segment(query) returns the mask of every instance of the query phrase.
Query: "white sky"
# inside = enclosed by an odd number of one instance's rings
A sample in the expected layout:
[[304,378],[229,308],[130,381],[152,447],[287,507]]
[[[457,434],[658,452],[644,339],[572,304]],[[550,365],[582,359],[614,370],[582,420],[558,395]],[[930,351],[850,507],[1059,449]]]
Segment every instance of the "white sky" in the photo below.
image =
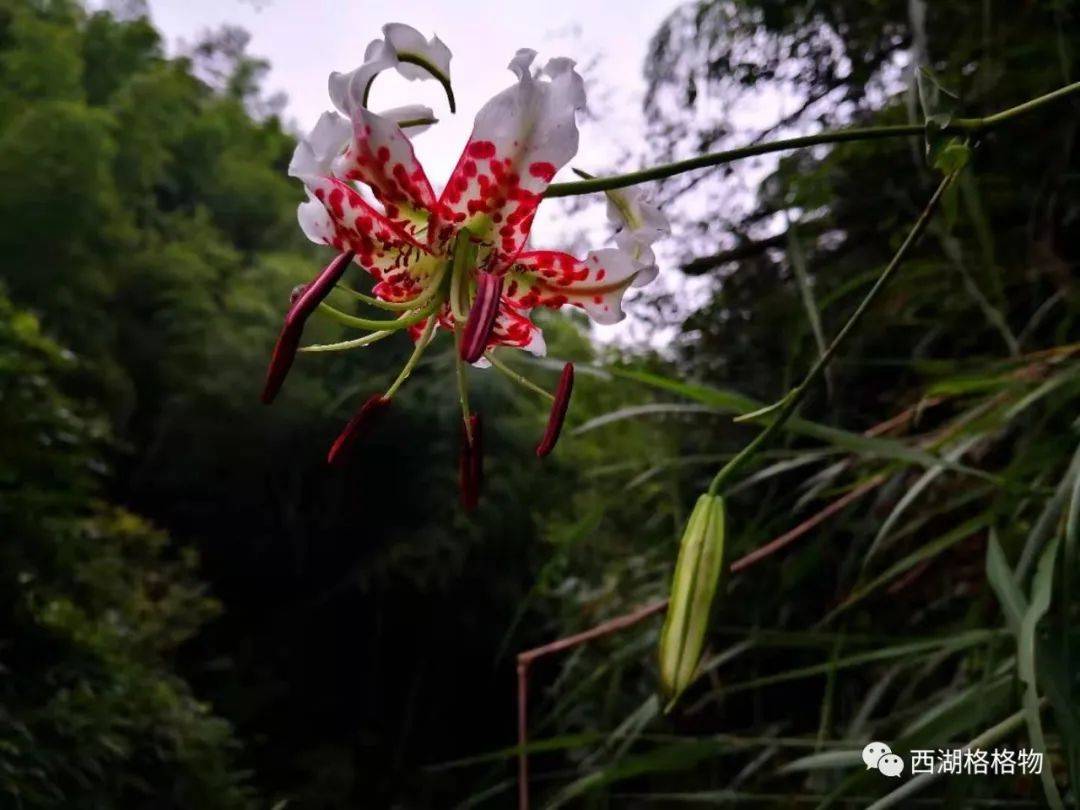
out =
[[[436,33],[452,50],[451,73],[459,112],[450,116],[441,86],[434,82],[408,82],[389,72],[380,76],[373,89],[371,105],[375,110],[416,102],[431,105],[441,123],[415,139],[417,153],[436,189],[442,187],[467,139],[475,113],[486,100],[515,80],[506,67],[517,48],[530,47],[539,52],[538,64],[553,56],[567,56],[577,61],[595,91],[592,107],[602,106],[602,122],[582,125],[581,150],[572,164],[595,171],[610,168],[623,151],[643,152],[644,127],[640,109],[644,85],[642,70],[648,42],[662,20],[678,3],[674,0],[545,0],[534,2],[485,2],[481,0],[202,0],[148,0],[152,19],[163,34],[171,52],[183,41],[192,43],[205,31],[226,24],[240,25],[251,33],[250,54],[267,58],[272,66],[263,88],[267,95],[281,90],[289,97],[285,115],[304,131],[313,126],[320,113],[331,108],[326,89],[329,72],[350,70],[360,65],[367,42],[379,36],[384,22],[405,22],[429,36]],[[543,206],[534,231],[537,246],[559,237],[558,206]],[[575,179],[566,168],[557,179]]]

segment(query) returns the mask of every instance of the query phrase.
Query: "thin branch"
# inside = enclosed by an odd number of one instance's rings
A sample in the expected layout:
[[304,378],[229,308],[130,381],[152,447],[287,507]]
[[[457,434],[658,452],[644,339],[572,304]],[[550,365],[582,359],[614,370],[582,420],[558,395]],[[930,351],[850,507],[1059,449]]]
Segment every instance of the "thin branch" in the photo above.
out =
[[881,485],[888,477],[880,473],[831,503],[823,509],[794,528],[732,563],[729,567],[729,572],[733,574],[745,569],[762,559],[789,545],[804,534],[867,493]]
[[[695,157],[638,171],[575,182],[551,184],[543,195],[548,198],[571,196],[611,190],[677,175],[689,171],[723,165],[743,158],[817,145],[853,141],[920,135],[925,133],[925,126],[913,124],[842,129],[821,132],[815,134],[751,145]],[[1080,92],[1080,82],[1076,82],[1011,108],[983,118],[957,118],[940,130],[941,133],[977,136],[1019,116]]]
[[840,346],[899,268],[907,254],[924,232],[943,195],[958,175],[954,173],[944,177],[906,238],[873,286],[825,351],[820,356],[802,381],[785,396],[775,418],[735,456],[717,472],[708,490],[710,494],[718,494],[721,488],[786,422],[794,413],[812,385],[824,371]]
[[782,232],[776,235],[759,240],[747,242],[725,251],[710,255],[695,258],[683,264],[681,271],[689,275],[699,275],[714,268],[730,262],[740,261],[760,254],[771,248],[782,247],[787,241],[787,232]]

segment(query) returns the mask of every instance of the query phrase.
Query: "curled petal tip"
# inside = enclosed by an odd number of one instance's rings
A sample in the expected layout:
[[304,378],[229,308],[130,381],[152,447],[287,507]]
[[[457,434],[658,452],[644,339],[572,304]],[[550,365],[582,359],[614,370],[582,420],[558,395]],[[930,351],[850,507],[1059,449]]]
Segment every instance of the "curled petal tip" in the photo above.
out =
[[480,271],[478,275],[477,286],[477,294],[469,313],[460,347],[460,356],[465,362],[473,363],[480,359],[486,349],[499,312],[504,281],[504,276]]
[[468,417],[468,427],[462,422],[461,446],[459,458],[459,480],[461,503],[465,511],[473,511],[478,504],[483,472],[482,427],[479,415],[474,413]]
[[327,458],[328,465],[340,465],[347,456],[350,448],[359,440],[370,433],[376,422],[389,407],[392,400],[381,394],[376,394],[368,398],[349,421],[332,445]]
[[536,455],[541,458],[547,456],[553,449],[559,437],[569,405],[574,383],[574,367],[572,363],[566,363],[561,375],[544,434],[536,448]]

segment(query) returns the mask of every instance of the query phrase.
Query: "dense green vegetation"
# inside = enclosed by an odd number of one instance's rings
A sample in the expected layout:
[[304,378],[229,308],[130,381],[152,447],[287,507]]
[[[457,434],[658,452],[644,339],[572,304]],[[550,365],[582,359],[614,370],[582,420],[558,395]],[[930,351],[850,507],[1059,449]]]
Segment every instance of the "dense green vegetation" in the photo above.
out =
[[[375,351],[302,358],[272,410],[257,403],[266,361],[291,290],[326,259],[295,228],[298,187],[285,176],[293,141],[259,86],[266,65],[246,53],[242,31],[213,33],[182,58],[167,58],[153,25],[59,0],[0,0],[0,807],[123,807],[345,807],[508,806],[514,786],[514,653],[664,597],[687,512],[717,467],[755,431],[729,418],[785,394],[849,315],[910,227],[937,180],[918,138],[855,143],[785,155],[750,194],[740,189],[743,167],[681,176],[658,188],[680,228],[675,248],[686,272],[716,282],[680,328],[669,353],[599,358],[573,317],[551,316],[545,326],[551,355],[582,362],[568,430],[554,457],[536,464],[531,451],[544,422],[543,405],[490,374],[476,374],[475,399],[487,418],[487,488],[479,511],[466,517],[456,505],[457,410],[448,345],[428,357],[383,425],[347,470],[327,470],[324,450],[355,404],[391,379],[409,347],[387,340]],[[1080,743],[1075,674],[1080,367],[1078,106],[1065,101],[987,135],[932,228],[800,415],[727,497],[729,564],[851,495],[784,547],[721,580],[703,676],[666,717],[656,697],[656,618],[532,667],[530,686],[533,799],[574,806],[855,799],[858,807],[896,787],[846,754],[877,738],[898,749],[956,747],[1019,712],[1019,723],[997,745],[1044,748],[1064,801],[1075,806]],[[1074,80],[1080,9],[1072,2],[1033,0],[1017,10],[984,0],[953,3],[736,0],[687,4],[657,32],[646,68],[653,162],[826,126],[920,121],[903,64],[931,64],[966,116],[998,111]],[[1032,778],[944,778],[921,794],[969,804],[996,797],[1044,807],[1054,788]],[[730,111],[777,86],[801,103],[770,131],[747,130]],[[636,306],[643,317],[670,319],[672,301],[642,297]],[[339,327],[312,320],[311,340],[336,340]],[[530,363],[530,374],[554,380],[552,368]]]

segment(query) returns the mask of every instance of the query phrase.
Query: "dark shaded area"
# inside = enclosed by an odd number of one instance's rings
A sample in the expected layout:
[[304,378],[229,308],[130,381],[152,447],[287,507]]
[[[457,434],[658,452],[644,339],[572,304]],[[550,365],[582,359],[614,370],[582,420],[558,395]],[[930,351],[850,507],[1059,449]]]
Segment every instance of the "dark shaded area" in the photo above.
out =
[[[752,177],[743,165],[671,179],[656,191],[679,226],[671,245],[689,274],[716,282],[690,306],[676,294],[641,296],[636,309],[659,326],[680,316],[665,357],[594,350],[571,318],[550,317],[544,328],[553,357],[607,362],[611,377],[579,367],[568,425],[552,458],[534,459],[547,407],[494,375],[475,374],[472,398],[485,417],[485,495],[469,517],[457,505],[458,412],[450,343],[438,344],[346,467],[327,468],[325,450],[355,407],[391,381],[409,351],[404,339],[359,352],[301,357],[274,407],[258,404],[266,363],[291,291],[329,259],[305,241],[294,220],[300,190],[285,175],[293,143],[259,84],[267,68],[235,28],[209,34],[182,58],[166,59],[158,33],[139,14],[90,13],[76,2],[0,0],[0,805],[33,808],[295,808],[509,806],[514,790],[514,651],[589,627],[665,595],[687,511],[723,459],[753,436],[753,426],[731,424],[741,394],[767,401],[788,391],[820,352],[810,313],[834,336],[906,233],[938,179],[919,139],[881,140],[789,154]],[[870,801],[895,786],[847,763],[784,768],[802,758],[887,739],[897,751],[958,746],[1024,708],[1016,639],[998,592],[1021,560],[1061,546],[1032,654],[1048,762],[1067,801],[1075,805],[1080,746],[1075,693],[1076,549],[1070,538],[1079,398],[1077,104],[1067,101],[987,135],[932,228],[806,404],[803,423],[763,454],[728,495],[727,561],[759,548],[870,480],[881,483],[771,557],[721,582],[703,673],[671,715],[656,702],[656,620],[533,667],[530,691],[535,800],[555,806],[653,807],[686,802],[785,807],[793,802]],[[685,4],[657,31],[647,64],[650,161],[829,127],[921,121],[906,65],[923,62],[960,95],[963,115],[989,114],[1067,83],[1075,75],[1076,3],[906,2],[720,0]],[[954,778],[924,794],[953,807],[1000,799],[1045,806],[1039,778]],[[749,132],[737,120],[765,86],[795,100],[776,124]],[[304,340],[337,341],[345,332],[313,318]],[[999,745],[1030,747],[1031,715]],[[1015,578],[1025,601],[1037,596],[1029,571]],[[527,368],[553,388],[559,366]],[[486,752],[482,760],[440,770],[429,766]],[[997,546],[1009,569],[994,571],[986,551]]]

